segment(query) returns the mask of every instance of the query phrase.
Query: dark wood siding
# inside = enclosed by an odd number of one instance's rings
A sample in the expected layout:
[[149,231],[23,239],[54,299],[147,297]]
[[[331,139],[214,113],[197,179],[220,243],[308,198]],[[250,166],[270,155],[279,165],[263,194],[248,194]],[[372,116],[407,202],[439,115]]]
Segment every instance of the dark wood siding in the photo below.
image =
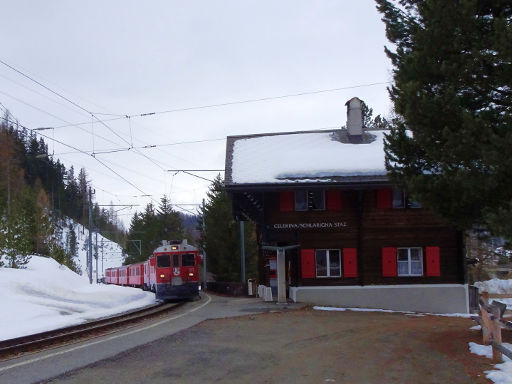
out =
[[[293,211],[284,212],[280,210],[280,192],[265,192],[264,197],[264,210],[263,221],[260,225],[263,243],[282,246],[299,244],[301,249],[334,249],[355,248],[357,256],[357,277],[325,278],[302,278],[300,251],[292,258],[292,269],[298,285],[343,285],[464,283],[464,276],[460,237],[457,231],[443,224],[431,213],[424,209],[400,208],[392,208],[379,202],[379,190],[341,190],[341,209],[328,209],[321,211]],[[383,277],[382,252],[383,247],[421,247],[423,251],[423,276],[401,276]],[[426,247],[439,247],[439,276],[426,276]],[[326,208],[333,208],[328,199],[335,195],[330,188]]]

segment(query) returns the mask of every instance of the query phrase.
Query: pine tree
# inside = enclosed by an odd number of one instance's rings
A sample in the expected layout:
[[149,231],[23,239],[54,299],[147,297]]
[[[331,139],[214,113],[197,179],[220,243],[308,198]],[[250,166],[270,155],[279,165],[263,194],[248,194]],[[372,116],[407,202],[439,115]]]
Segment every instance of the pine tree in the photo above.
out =
[[178,212],[173,209],[171,204],[165,195],[161,199],[160,205],[157,210],[156,225],[155,236],[161,240],[173,240],[171,239],[182,240],[183,238],[183,226],[182,219]]
[[68,230],[66,238],[66,251],[73,257],[78,257],[77,240],[75,229],[72,223],[70,221],[68,228]]
[[138,261],[142,261],[146,260],[149,255],[145,252],[139,252],[138,245],[139,247],[139,241],[143,242],[141,238],[144,232],[144,221],[141,213],[136,212],[132,218],[131,221],[127,237],[125,250],[123,250],[127,255],[124,261],[125,264],[129,264],[134,263]]
[[394,84],[389,91],[398,117],[393,122],[393,128],[385,146],[387,167],[392,179],[428,208],[459,228],[469,228],[475,223],[487,223],[495,233],[512,238],[512,225],[499,225],[512,216],[512,189],[510,183],[512,176],[512,90],[510,84],[512,77],[512,2],[503,0],[492,1],[476,0],[449,1],[437,0],[403,0],[397,1],[377,0],[378,8],[383,15],[388,39],[397,47],[393,50],[385,49],[394,67]]
[[31,225],[33,207],[35,204],[33,196],[28,188],[24,188],[11,202],[11,210],[10,214],[3,215],[0,219],[0,254],[5,254],[7,261],[7,265],[12,268],[22,268],[27,264],[30,259],[30,254],[33,249],[33,229]]
[[85,225],[88,221],[88,199],[89,183],[87,179],[87,174],[84,168],[81,168],[78,177],[78,198],[80,210],[78,215],[78,219],[81,223]]
[[74,173],[74,168],[75,167],[71,166],[67,173],[66,178],[65,194],[66,210],[65,210],[71,218],[74,218],[78,220],[80,214],[79,187],[76,179]]
[[[225,281],[227,282],[240,280],[240,257],[239,224],[233,218],[231,200],[224,187],[222,179],[219,174],[215,179],[207,193],[207,201],[205,205],[201,210],[202,217],[204,216],[206,231],[200,225],[201,237],[201,248],[206,251],[208,259],[207,266],[209,271],[215,274],[218,281]],[[247,276],[256,276],[257,245],[255,239],[255,228],[253,223],[249,222],[245,225],[246,257],[246,266]]]

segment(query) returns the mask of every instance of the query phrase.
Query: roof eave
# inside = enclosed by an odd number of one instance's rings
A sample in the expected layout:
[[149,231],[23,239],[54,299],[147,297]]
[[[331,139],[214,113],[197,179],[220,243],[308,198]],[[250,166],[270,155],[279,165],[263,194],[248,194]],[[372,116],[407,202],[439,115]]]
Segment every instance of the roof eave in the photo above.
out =
[[358,176],[336,180],[326,181],[302,181],[298,180],[293,182],[271,183],[226,183],[225,186],[228,191],[257,190],[281,190],[293,188],[330,188],[353,189],[369,189],[387,186],[391,186],[392,184],[386,175],[365,177]]

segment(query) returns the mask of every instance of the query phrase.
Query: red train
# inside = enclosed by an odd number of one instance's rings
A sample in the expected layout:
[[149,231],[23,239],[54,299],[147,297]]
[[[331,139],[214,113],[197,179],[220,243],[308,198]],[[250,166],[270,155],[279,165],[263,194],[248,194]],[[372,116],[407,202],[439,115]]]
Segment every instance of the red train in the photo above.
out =
[[182,241],[177,240],[167,241],[162,241],[162,245],[153,251],[153,253],[147,261],[113,268],[106,268],[104,282],[108,284],[137,287],[155,292],[156,299],[165,300],[187,298],[192,299],[198,297],[199,293],[199,267],[201,263],[201,258],[196,247],[189,245],[186,239]]

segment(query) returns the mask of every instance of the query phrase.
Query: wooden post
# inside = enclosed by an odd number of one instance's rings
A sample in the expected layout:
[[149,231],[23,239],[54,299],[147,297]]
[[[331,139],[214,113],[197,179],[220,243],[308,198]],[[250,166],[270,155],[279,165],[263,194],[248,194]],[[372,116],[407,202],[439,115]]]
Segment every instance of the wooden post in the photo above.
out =
[[492,359],[494,363],[502,363],[503,359],[501,350],[495,347],[495,343],[500,347],[502,342],[501,332],[500,319],[501,315],[500,310],[497,306],[492,308],[492,313],[494,317],[494,321],[491,323],[493,324],[492,335],[493,348],[492,349],[493,355]]
[[487,311],[484,306],[480,306],[480,310],[482,322],[482,330],[483,344],[486,345],[490,345],[490,343],[492,336],[493,322],[490,317],[489,313]]
[[481,324],[482,328],[483,344],[486,345],[492,345],[492,359],[493,363],[502,363],[503,361],[501,346],[502,341],[501,332],[501,319],[503,312],[503,304],[495,305],[489,305],[488,300],[489,296],[487,292],[483,292],[480,297],[480,310],[482,323]]
[[488,304],[488,292],[482,292],[480,296],[480,300],[484,305],[480,305],[480,313],[482,321],[481,327],[482,329],[483,345],[490,345],[491,335],[492,322],[488,313],[485,308]]

